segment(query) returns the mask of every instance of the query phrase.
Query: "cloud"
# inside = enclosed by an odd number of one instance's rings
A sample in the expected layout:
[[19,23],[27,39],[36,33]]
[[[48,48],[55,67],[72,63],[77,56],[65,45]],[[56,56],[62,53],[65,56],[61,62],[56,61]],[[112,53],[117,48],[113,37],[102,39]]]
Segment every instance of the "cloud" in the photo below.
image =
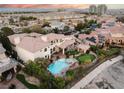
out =
[[86,8],[90,6],[87,4],[0,4],[0,8]]

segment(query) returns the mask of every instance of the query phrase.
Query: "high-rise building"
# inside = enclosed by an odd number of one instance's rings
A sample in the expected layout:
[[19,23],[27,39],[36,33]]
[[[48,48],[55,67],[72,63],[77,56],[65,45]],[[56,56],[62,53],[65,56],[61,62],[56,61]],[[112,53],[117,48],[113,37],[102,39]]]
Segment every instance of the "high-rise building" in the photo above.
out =
[[102,5],[98,5],[97,8],[97,13],[98,15],[102,15],[106,14],[107,10],[107,6],[104,4],[100,4]]
[[97,8],[96,5],[91,5],[89,8],[89,13],[93,14],[97,12]]

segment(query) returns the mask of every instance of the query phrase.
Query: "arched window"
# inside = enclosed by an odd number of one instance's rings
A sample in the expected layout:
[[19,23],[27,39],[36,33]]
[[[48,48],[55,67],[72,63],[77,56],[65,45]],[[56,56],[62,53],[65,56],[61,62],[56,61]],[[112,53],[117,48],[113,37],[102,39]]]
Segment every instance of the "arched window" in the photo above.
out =
[[53,51],[55,51],[55,47],[54,46]]
[[45,53],[47,50],[47,48],[45,48],[44,51]]

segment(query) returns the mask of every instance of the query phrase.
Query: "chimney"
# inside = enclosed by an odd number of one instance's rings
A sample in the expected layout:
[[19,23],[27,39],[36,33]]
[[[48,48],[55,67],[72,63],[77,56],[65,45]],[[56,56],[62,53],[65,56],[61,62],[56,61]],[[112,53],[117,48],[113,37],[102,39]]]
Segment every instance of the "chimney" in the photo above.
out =
[[41,36],[41,39],[45,42],[47,42],[47,36]]
[[14,42],[16,45],[20,43],[20,37],[15,37],[14,40]]

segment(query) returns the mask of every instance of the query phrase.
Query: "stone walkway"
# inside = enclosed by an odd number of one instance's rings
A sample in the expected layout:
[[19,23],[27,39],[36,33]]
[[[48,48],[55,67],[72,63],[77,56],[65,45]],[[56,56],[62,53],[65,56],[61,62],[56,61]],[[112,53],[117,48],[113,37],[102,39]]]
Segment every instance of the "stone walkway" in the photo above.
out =
[[123,59],[123,56],[119,55],[121,56],[118,56],[110,60],[108,60],[96,68],[86,76],[82,79],[76,84],[71,88],[74,89],[79,89],[83,88],[88,84],[99,74],[105,69],[112,65],[113,64],[117,62],[118,62],[118,61]]

